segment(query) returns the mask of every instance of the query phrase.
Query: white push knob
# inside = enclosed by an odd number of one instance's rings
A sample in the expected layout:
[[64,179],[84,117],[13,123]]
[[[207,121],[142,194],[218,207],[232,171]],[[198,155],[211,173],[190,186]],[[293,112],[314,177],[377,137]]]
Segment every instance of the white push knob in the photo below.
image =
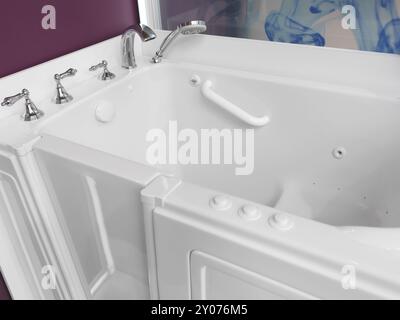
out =
[[276,214],[275,214],[269,218],[269,224],[274,228],[280,230],[285,231],[289,230],[293,228],[294,224],[293,220],[286,214],[282,213],[278,213]]
[[111,103],[106,101],[101,101],[97,106],[95,110],[95,116],[98,121],[103,123],[107,123],[113,121],[116,115],[116,110],[115,106]]
[[261,213],[257,207],[250,205],[244,205],[239,211],[239,215],[244,219],[251,221],[257,220],[261,217]]
[[216,210],[220,211],[224,211],[230,209],[232,205],[232,202],[230,198],[226,196],[222,195],[218,195],[214,197],[213,197],[210,202],[210,207]]

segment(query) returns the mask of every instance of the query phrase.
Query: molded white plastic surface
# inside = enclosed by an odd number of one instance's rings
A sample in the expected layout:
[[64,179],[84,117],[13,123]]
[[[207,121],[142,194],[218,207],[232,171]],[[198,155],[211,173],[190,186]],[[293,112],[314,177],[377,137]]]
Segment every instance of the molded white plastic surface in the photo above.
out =
[[[172,174],[187,181],[277,208],[282,210],[335,226],[400,227],[400,215],[396,214],[400,206],[397,195],[400,171],[396,169],[400,159],[400,130],[396,120],[400,117],[400,100],[387,97],[375,97],[355,91],[351,93],[332,86],[298,80],[197,65],[175,65],[165,61],[161,64],[144,66],[128,77],[97,93],[85,101],[77,104],[61,116],[38,128],[38,134],[53,136],[126,159],[148,165],[146,153],[152,142],[147,140],[147,135],[151,129],[160,129],[169,137],[171,121],[176,123],[178,131],[188,128],[192,129],[200,136],[202,129],[249,129],[242,121],[229,116],[209,102],[187,81],[194,72],[203,78],[211,78],[218,82],[221,95],[230,97],[253,114],[267,113],[273,115],[269,124],[254,131],[254,170],[249,176],[237,176],[234,171],[240,165],[181,165],[175,162],[156,166],[159,172]],[[93,116],[97,103],[107,101],[116,107],[116,115],[113,121],[106,124],[99,123]],[[339,162],[331,152],[336,147],[346,147],[346,156]]]
[[[340,296],[340,269],[355,259],[360,265],[363,297],[395,297],[399,290],[397,275],[399,243],[395,234],[400,226],[399,208],[400,118],[400,56],[272,43],[201,35],[179,39],[161,65],[154,65],[148,62],[166,33],[160,32],[157,40],[144,44],[145,57],[138,56],[139,68],[130,73],[118,68],[119,37],[0,80],[0,96],[10,95],[21,86],[31,89],[33,101],[47,113],[43,120],[30,124],[20,121],[23,104],[0,111],[0,144],[14,147],[22,162],[27,159],[38,135],[44,138],[34,149],[56,211],[66,230],[64,235],[52,229],[40,231],[69,243],[86,290],[95,298],[114,296],[132,298],[149,296],[146,275],[149,270],[152,297],[164,296],[167,289],[173,297],[188,293],[187,260],[189,252],[207,247],[205,254],[238,266],[277,282],[306,292],[307,286],[297,281],[307,274],[313,290],[322,289],[334,296]],[[272,122],[255,130],[254,171],[250,176],[235,176],[235,165],[168,165],[150,166],[146,159],[146,151],[149,146],[146,136],[151,128],[168,132],[170,121],[176,121],[179,129],[250,129],[243,122],[218,108],[201,94],[201,88],[188,81],[194,74],[198,83],[204,78],[218,85],[218,95],[240,106],[247,115],[269,115]],[[176,204],[161,212],[155,224],[160,237],[157,243],[151,241],[153,221],[148,217],[145,238],[141,214],[151,215],[164,201],[147,202],[143,208],[140,202],[140,192],[160,174],[171,175],[211,190],[200,199],[201,190],[184,187],[166,198]],[[51,75],[57,70],[72,66],[84,71],[99,56],[108,60],[117,76],[114,82],[102,83],[85,71],[71,81],[69,90],[76,99],[69,106],[58,107],[51,103],[54,85]],[[284,232],[270,227],[268,220],[276,211],[290,215],[294,227]],[[218,194],[228,194],[234,205],[227,210],[218,212],[210,207],[210,199]],[[263,213],[259,220],[245,219],[237,212],[250,201]],[[156,257],[145,257],[150,247],[160,246]],[[98,110],[98,105],[104,102],[114,107]],[[38,74],[49,75],[46,81],[36,81]],[[29,178],[32,189],[39,183],[35,178]],[[359,292],[345,292],[346,297],[357,297]],[[202,221],[213,219],[204,231]],[[172,236],[174,241],[168,249],[164,247]],[[27,166],[25,174],[35,170],[35,166]],[[291,263],[282,265],[283,255]],[[259,270],[270,264],[274,266],[268,270]],[[244,236],[225,237],[226,233]],[[224,260],[224,248],[230,248]],[[155,258],[161,262],[157,271]],[[253,217],[253,210],[244,210]],[[57,248],[58,241],[50,244]]]

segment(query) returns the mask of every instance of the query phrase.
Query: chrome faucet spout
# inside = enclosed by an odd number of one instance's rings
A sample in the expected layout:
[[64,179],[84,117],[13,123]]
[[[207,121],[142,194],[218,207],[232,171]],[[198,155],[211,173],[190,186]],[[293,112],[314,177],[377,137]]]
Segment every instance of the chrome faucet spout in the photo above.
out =
[[122,62],[122,67],[128,69],[132,69],[137,66],[136,61],[134,50],[134,45],[135,35],[138,34],[142,41],[145,42],[155,39],[156,35],[153,30],[149,27],[143,24],[138,24],[129,29],[123,33],[121,42]]

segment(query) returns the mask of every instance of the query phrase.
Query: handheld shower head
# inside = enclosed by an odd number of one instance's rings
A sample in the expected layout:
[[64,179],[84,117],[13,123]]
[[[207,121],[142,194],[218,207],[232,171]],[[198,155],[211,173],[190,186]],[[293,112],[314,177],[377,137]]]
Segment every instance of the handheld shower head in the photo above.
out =
[[178,26],[178,30],[179,29],[181,34],[185,35],[189,35],[203,33],[207,30],[207,27],[205,21],[199,20],[194,20],[196,21],[192,21],[184,23]]
[[156,53],[152,60],[155,64],[161,62],[161,58],[162,58],[165,51],[168,48],[175,38],[177,38],[179,34],[186,35],[192,35],[196,34],[203,33],[207,30],[206,22],[201,20],[195,20],[186,22],[179,25],[176,30],[175,30],[168,35],[161,44],[160,49]]

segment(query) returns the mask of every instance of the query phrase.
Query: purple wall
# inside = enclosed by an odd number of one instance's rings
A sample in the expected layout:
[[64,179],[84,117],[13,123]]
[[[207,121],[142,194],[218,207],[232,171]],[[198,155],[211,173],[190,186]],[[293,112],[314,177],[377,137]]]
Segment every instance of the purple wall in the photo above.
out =
[[[0,77],[13,73],[65,54],[121,34],[127,28],[139,20],[136,0],[0,0],[0,17]],[[56,30],[43,30],[41,21],[44,16],[41,12],[44,5],[53,5],[56,9]]]
[[0,272],[0,300],[11,300],[11,298],[9,294],[3,278]]

